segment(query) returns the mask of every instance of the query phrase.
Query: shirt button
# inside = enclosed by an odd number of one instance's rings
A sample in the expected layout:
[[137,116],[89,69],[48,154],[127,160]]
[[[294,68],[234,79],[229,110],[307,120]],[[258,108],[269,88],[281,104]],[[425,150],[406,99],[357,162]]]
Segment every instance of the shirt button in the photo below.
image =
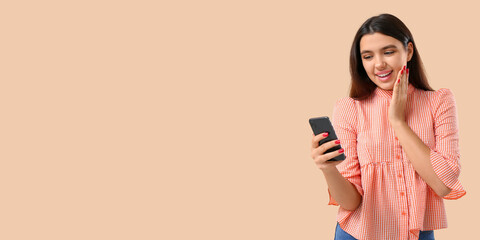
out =
[[398,174],[398,177],[401,178],[402,178],[402,174]]
[[399,155],[396,156],[397,159],[401,159],[401,156]]
[[406,194],[404,192],[400,192],[400,195],[403,196]]
[[395,135],[395,140],[399,140],[398,139]]
[[402,215],[406,215],[406,212],[404,211],[403,210]]

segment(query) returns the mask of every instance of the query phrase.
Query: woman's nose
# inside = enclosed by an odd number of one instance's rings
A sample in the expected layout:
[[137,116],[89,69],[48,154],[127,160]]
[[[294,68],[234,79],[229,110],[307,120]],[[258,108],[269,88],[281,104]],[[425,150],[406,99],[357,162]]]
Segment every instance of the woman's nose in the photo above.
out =
[[386,62],[382,59],[377,59],[375,65],[376,68],[381,69],[385,68],[386,66]]

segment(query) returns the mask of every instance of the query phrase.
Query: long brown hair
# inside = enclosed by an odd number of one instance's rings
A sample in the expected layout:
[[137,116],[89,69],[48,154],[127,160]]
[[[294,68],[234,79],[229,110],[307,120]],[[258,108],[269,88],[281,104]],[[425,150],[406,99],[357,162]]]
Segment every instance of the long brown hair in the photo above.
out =
[[360,41],[363,36],[367,34],[372,34],[377,32],[395,38],[401,42],[406,50],[410,41],[413,46],[413,55],[411,59],[407,64],[407,68],[409,68],[409,82],[416,88],[428,91],[433,91],[429,84],[425,73],[423,64],[411,33],[404,23],[396,17],[390,14],[380,14],[380,15],[372,17],[365,21],[358,30],[354,38],[350,54],[350,66],[351,80],[350,97],[360,100],[369,97],[377,86],[369,78],[363,66],[360,51]]

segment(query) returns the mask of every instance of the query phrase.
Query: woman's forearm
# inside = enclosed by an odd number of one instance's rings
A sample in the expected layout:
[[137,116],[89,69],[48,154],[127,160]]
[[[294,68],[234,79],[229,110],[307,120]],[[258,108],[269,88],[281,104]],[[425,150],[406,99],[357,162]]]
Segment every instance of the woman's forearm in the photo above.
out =
[[430,158],[430,148],[423,143],[423,142],[404,121],[391,124],[399,141],[406,154],[415,170],[426,183],[433,189],[435,193],[441,197],[445,196],[451,191],[440,179],[433,169]]
[[355,186],[344,177],[340,173],[335,166],[327,169],[322,169],[325,178],[328,186],[329,191],[334,200],[344,209],[352,211],[356,209],[359,205],[361,201],[362,197],[358,192]]

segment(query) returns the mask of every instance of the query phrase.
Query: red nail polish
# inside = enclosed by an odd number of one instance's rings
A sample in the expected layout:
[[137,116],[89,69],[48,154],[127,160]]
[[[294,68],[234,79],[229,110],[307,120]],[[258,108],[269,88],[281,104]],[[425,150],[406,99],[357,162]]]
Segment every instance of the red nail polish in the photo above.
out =
[[401,74],[405,73],[404,72],[403,68],[400,73]]
[[340,144],[340,140],[336,140],[335,143],[336,144]]
[[410,68],[406,69],[406,73],[409,74],[409,69]]
[[322,134],[325,138],[326,137],[329,135],[328,132],[326,132]]
[[402,70],[405,70],[406,69],[406,65],[404,65]]
[[342,149],[341,149],[337,152],[342,153],[344,152],[344,151],[343,147]]
[[400,81],[400,79],[398,79],[397,83],[401,82]]

